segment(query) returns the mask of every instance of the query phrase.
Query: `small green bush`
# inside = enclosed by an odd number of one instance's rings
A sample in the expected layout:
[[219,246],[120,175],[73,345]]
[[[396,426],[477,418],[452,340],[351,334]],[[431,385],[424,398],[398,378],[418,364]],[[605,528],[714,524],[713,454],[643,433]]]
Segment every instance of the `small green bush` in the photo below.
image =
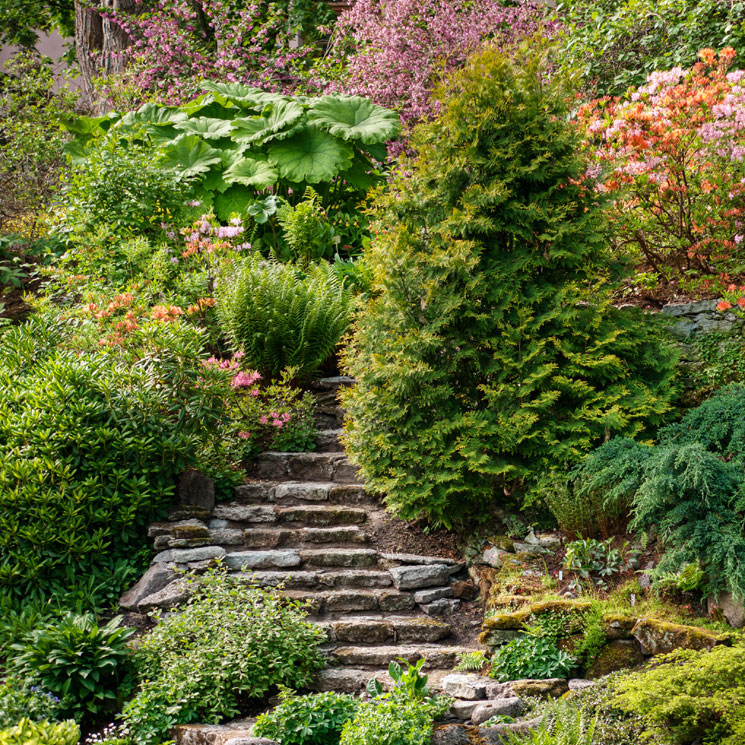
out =
[[576,658],[559,648],[555,639],[539,633],[522,635],[497,649],[492,658],[491,676],[502,682],[526,678],[543,679],[560,677],[566,678],[577,663]]
[[593,716],[588,709],[579,709],[560,704],[551,704],[544,714],[543,719],[537,729],[531,729],[526,735],[518,735],[514,733],[508,733],[507,745],[596,745],[597,714]]
[[59,708],[61,715],[69,715],[77,721],[95,721],[97,717],[115,710],[128,652],[127,641],[135,629],[120,627],[121,617],[116,617],[103,626],[99,625],[92,614],[77,615],[68,614],[30,633],[22,644],[17,644],[12,664],[22,678],[33,682],[60,699]]
[[559,80],[545,80],[546,55],[523,49],[512,59],[491,48],[474,56],[443,93],[442,113],[434,123],[420,127],[414,141],[419,153],[374,203],[376,236],[366,257],[374,276],[373,297],[358,314],[352,342],[345,351],[346,368],[358,382],[343,399],[348,412],[346,446],[371,489],[386,496],[387,506],[404,519],[423,516],[438,524],[489,516],[500,500],[524,496],[546,472],[573,465],[584,453],[613,433],[636,433],[661,423],[670,406],[675,356],[647,315],[612,309],[606,279],[612,273],[605,248],[606,219],[578,148],[578,135],[567,122],[565,91]]
[[700,742],[710,745],[739,745],[745,739],[745,646],[738,645],[733,647],[718,646],[709,651],[680,650],[656,660],[653,668],[619,678],[612,688],[617,694],[612,703],[629,714],[640,717],[644,727],[644,734],[649,738],[660,737],[662,741],[679,745]]
[[58,719],[57,715],[60,707],[60,699],[53,694],[17,676],[9,676],[0,685],[0,729],[8,728],[15,725],[22,719],[28,719],[34,722],[38,722]]
[[74,721],[68,721],[60,723],[53,723],[45,722],[35,723],[23,718],[16,726],[8,729],[0,730],[0,745],[78,745],[80,734],[80,729]]
[[331,266],[326,264],[313,265],[304,270],[289,264],[282,264],[253,257],[239,266],[234,276],[222,278],[218,290],[218,314],[222,327],[235,349],[245,352],[247,363],[264,374],[277,375],[285,368],[295,368],[297,377],[310,377],[332,355],[350,320],[351,298]]
[[303,696],[297,696],[291,689],[283,689],[280,694],[281,703],[271,711],[261,715],[254,726],[254,732],[256,736],[279,741],[283,745],[338,745],[342,729],[345,723],[354,717],[360,705],[360,701],[349,695],[328,692]]
[[263,698],[273,686],[305,687],[325,662],[321,647],[327,637],[322,629],[306,620],[303,606],[252,584],[248,578],[215,571],[196,579],[193,596],[180,612],[161,621],[136,649],[134,659],[142,686],[123,712],[125,721],[138,745],[148,745],[164,740],[172,725],[194,721],[215,722],[240,714],[240,705],[246,698]]

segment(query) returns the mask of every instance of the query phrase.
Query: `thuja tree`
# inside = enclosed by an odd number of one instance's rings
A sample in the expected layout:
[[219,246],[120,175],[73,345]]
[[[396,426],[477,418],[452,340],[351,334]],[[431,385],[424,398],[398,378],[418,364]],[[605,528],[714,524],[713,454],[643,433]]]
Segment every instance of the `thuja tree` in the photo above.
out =
[[378,233],[368,257],[374,273],[374,297],[359,315],[345,365],[359,383],[346,395],[348,448],[371,488],[386,495],[389,508],[406,518],[422,515],[444,525],[486,513],[502,499],[526,493],[539,473],[567,464],[612,433],[636,433],[661,421],[670,406],[674,356],[641,314],[628,316],[609,305],[602,277],[610,275],[604,252],[604,212],[587,180],[575,133],[566,122],[563,89],[543,76],[544,56],[523,50],[514,61],[494,49],[477,54],[450,82],[439,119],[418,129],[415,141],[419,154],[376,200]]

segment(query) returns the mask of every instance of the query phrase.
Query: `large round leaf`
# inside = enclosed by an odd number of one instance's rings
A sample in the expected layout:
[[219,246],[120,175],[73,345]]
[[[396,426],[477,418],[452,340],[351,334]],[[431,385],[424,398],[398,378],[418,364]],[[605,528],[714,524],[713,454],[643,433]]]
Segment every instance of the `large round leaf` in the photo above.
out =
[[192,176],[207,172],[212,164],[221,163],[221,155],[219,151],[211,147],[206,142],[196,135],[190,134],[184,134],[162,149],[162,164],[167,168],[172,168],[184,176]]
[[223,172],[223,180],[227,183],[238,183],[249,186],[253,186],[260,189],[273,185],[277,181],[278,175],[277,171],[273,165],[261,160],[256,160],[249,158],[245,158],[236,162]]
[[260,116],[234,119],[233,124],[232,139],[237,142],[249,144],[264,142],[272,136],[284,130],[288,130],[302,118],[304,112],[301,107],[291,101],[280,101],[266,106],[264,113]]
[[204,81],[201,87],[212,92],[218,97],[230,100],[243,108],[251,108],[261,111],[266,105],[292,100],[288,97],[280,94],[270,93],[238,83],[223,83],[212,81]]
[[181,131],[198,135],[207,140],[216,140],[230,135],[231,129],[231,122],[228,120],[205,117],[196,117],[177,122],[175,128]]
[[249,204],[254,198],[255,193],[254,190],[239,184],[234,184],[228,188],[225,192],[216,195],[214,201],[215,210],[220,220],[225,221],[229,220],[232,213],[244,214]]
[[367,144],[383,143],[397,135],[400,128],[399,118],[395,112],[373,104],[368,99],[358,96],[327,96],[312,105],[308,112],[308,121],[342,139],[358,141]]
[[312,184],[332,179],[350,165],[353,155],[353,147],[314,127],[307,127],[288,138],[272,142],[268,149],[269,158],[277,167],[281,177],[297,182],[306,182]]

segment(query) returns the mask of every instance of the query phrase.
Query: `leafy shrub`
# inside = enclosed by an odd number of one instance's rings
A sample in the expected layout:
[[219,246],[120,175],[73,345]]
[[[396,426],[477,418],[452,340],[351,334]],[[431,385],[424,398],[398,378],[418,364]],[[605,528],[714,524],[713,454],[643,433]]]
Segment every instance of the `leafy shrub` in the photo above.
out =
[[222,328],[235,349],[245,352],[247,364],[263,373],[277,375],[285,368],[292,367],[298,377],[307,377],[313,374],[333,352],[349,322],[351,307],[350,295],[343,287],[332,267],[326,264],[310,266],[305,272],[294,266],[252,258],[239,265],[232,277],[223,277],[218,288],[218,315]]
[[615,228],[614,251],[631,254],[645,278],[640,287],[638,274],[632,281],[638,293],[658,291],[665,298],[672,292],[720,292],[734,282],[743,282],[741,217],[745,212],[745,185],[743,181],[743,131],[737,115],[744,105],[740,71],[730,71],[736,52],[726,47],[717,56],[712,49],[701,50],[701,61],[688,70],[679,68],[651,73],[646,84],[618,99],[595,101],[581,108],[579,117],[587,132],[586,148],[592,160],[591,169],[602,172],[599,190],[615,197],[612,221]]
[[293,207],[288,202],[278,212],[278,220],[281,226],[286,244],[290,252],[292,260],[305,264],[325,258],[330,259],[334,253],[335,245],[334,239],[335,235],[334,230],[319,202],[317,193],[308,186],[304,200]]
[[34,682],[60,699],[59,710],[62,715],[69,715],[78,721],[90,721],[116,708],[118,690],[123,674],[123,666],[128,654],[127,641],[135,629],[120,627],[121,617],[116,617],[103,626],[99,625],[92,614],[79,615],[68,614],[54,622],[30,633],[23,643],[17,645],[12,664],[23,678]]
[[[64,165],[63,145],[68,138],[59,129],[56,118],[72,112],[75,96],[65,88],[55,92],[50,60],[28,52],[13,57],[0,72],[0,130],[3,144],[0,150],[0,230],[4,232],[22,232],[28,237],[37,238],[43,230],[40,219]],[[24,216],[29,217],[21,231],[17,221]]]
[[78,232],[86,233],[105,225],[117,235],[158,235],[162,233],[161,223],[179,220],[190,194],[189,179],[180,179],[173,173],[159,167],[149,148],[132,145],[124,149],[118,142],[112,141],[97,150],[95,158],[83,159],[65,176],[57,198],[56,231],[63,235]]
[[661,430],[658,445],[653,447],[641,445],[629,440],[612,440],[588,455],[576,472],[582,487],[606,492],[610,499],[624,498],[633,505],[632,530],[645,530],[654,526],[667,550],[658,567],[661,572],[676,571],[686,564],[698,563],[707,574],[709,591],[725,589],[741,596],[745,593],[745,579],[741,570],[745,557],[745,541],[741,528],[745,507],[742,488],[745,481],[745,450],[742,446],[745,436],[745,387],[733,386],[724,389],[676,423]]
[[215,722],[239,714],[241,700],[264,697],[272,686],[305,687],[325,662],[320,647],[326,639],[323,630],[306,620],[302,605],[256,586],[248,578],[215,571],[196,579],[194,594],[179,614],[163,619],[136,649],[134,658],[141,684],[139,691],[125,709],[124,718],[135,740],[142,745],[160,742],[174,724],[195,721]]
[[138,563],[137,552],[144,547],[145,527],[167,506],[174,491],[174,477],[194,461],[203,443],[214,433],[225,410],[219,387],[209,385],[213,374],[201,364],[203,337],[196,329],[153,323],[140,329],[137,355],[74,350],[74,325],[42,316],[4,333],[0,347],[0,459],[0,588],[18,599],[34,594],[35,588],[47,596],[56,582],[64,587],[109,579],[130,582],[127,567]]
[[562,68],[575,71],[590,95],[621,95],[631,86],[640,86],[651,72],[693,65],[700,49],[731,46],[740,52],[745,51],[745,9],[740,2],[724,3],[714,0],[562,0],[556,7],[556,18],[559,22],[558,44],[561,52],[557,57]]
[[415,141],[420,150],[410,176],[400,175],[376,201],[377,236],[366,259],[374,274],[373,299],[360,311],[345,364],[358,383],[344,396],[348,414],[346,445],[371,489],[386,496],[388,507],[406,519],[421,515],[447,525],[464,518],[485,517],[500,495],[520,495],[549,469],[565,467],[612,432],[636,432],[660,422],[669,408],[674,356],[644,316],[613,310],[597,276],[604,272],[603,215],[584,175],[586,165],[578,155],[576,134],[566,122],[563,88],[544,79],[544,56],[525,49],[516,62],[491,49],[473,57],[465,70],[454,76],[441,117],[420,130]]
[[561,677],[566,678],[577,661],[573,656],[558,648],[555,639],[538,633],[532,633],[516,638],[499,648],[492,657],[491,676],[502,682],[524,678],[543,679]]
[[690,385],[691,393],[699,403],[709,397],[715,392],[728,384],[745,382],[745,340],[740,332],[713,332],[699,335],[694,339],[693,345],[697,359],[696,364],[690,369]]
[[719,646],[708,652],[681,650],[657,659],[653,668],[619,678],[612,688],[618,694],[613,703],[627,713],[641,717],[646,737],[657,736],[676,745],[684,745],[695,741],[720,745],[735,745],[741,742],[745,734],[745,647],[738,645],[731,648]]
[[169,177],[193,182],[204,210],[213,209],[219,218],[226,222],[235,214],[252,213],[257,226],[263,226],[265,248],[272,248],[278,197],[294,204],[301,201],[307,185],[317,185],[323,207],[333,210],[356,205],[381,176],[372,159],[383,160],[383,144],[398,133],[399,124],[395,114],[358,96],[291,97],[272,94],[237,83],[203,82],[209,93],[177,108],[148,104],[123,116],[113,113],[103,117],[80,117],[67,125],[77,137],[75,144],[76,159],[93,164],[110,147],[126,152],[130,149],[147,151],[155,169],[161,168]]
[[581,588],[582,582],[586,583],[590,582],[601,588],[606,586],[605,579],[613,575],[620,573],[631,568],[630,560],[635,557],[637,552],[628,549],[627,541],[620,549],[612,547],[613,537],[602,541],[590,538],[577,540],[567,544],[564,566],[569,572],[573,572],[578,576],[577,587]]
[[358,700],[349,695],[330,692],[300,696],[288,689],[283,689],[280,694],[280,704],[271,711],[260,715],[254,727],[255,736],[276,740],[285,745],[338,745],[343,725],[355,715],[360,704]]
[[38,722],[57,719],[59,709],[60,699],[53,694],[16,676],[9,676],[0,685],[0,729],[12,727],[24,718],[34,722]]
[[80,729],[74,721],[68,721],[60,723],[39,722],[35,723],[23,718],[17,725],[8,729],[0,730],[0,745],[77,745],[80,737]]

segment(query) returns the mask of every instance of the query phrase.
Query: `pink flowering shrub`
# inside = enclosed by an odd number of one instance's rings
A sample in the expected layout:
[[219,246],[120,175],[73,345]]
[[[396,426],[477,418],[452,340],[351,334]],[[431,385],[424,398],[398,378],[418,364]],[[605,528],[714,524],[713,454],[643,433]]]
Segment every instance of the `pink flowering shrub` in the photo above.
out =
[[124,108],[134,108],[145,99],[170,104],[183,103],[201,92],[198,81],[206,78],[227,82],[238,82],[277,92],[294,92],[306,69],[319,50],[316,40],[327,31],[325,25],[333,20],[333,13],[326,3],[311,4],[289,0],[255,0],[248,2],[233,0],[155,0],[146,4],[138,0],[137,13],[106,11],[102,14],[121,28],[132,40],[131,46],[124,52],[128,67],[122,79],[104,81],[104,91],[116,106],[120,106],[122,93],[126,93],[128,99]]
[[604,98],[581,107],[578,118],[586,133],[586,148],[592,160],[591,175],[599,177],[599,191],[609,196],[613,206],[611,214],[616,227],[615,251],[632,255],[638,268],[635,291],[646,291],[654,297],[670,297],[679,293],[713,295],[745,282],[745,166],[745,90],[743,70],[732,70],[736,53],[730,47],[717,54],[709,48],[699,52],[701,61],[688,71],[678,67],[650,75],[646,85],[629,91],[623,98]]
[[203,364],[206,371],[223,377],[223,393],[226,403],[226,436],[236,438],[240,442],[244,460],[263,450],[290,451],[306,451],[314,449],[316,432],[312,410],[312,398],[309,393],[303,394],[289,383],[293,371],[288,371],[276,381],[266,383],[259,372],[242,369],[244,354],[238,351],[229,359],[208,358]]
[[331,57],[343,68],[343,73],[329,85],[330,90],[367,96],[376,103],[398,111],[404,124],[409,125],[431,116],[436,109],[432,94],[442,74],[462,66],[469,54],[487,39],[494,39],[501,45],[507,45],[537,31],[541,15],[535,4],[521,0],[511,7],[498,0],[358,0],[354,6],[340,15],[335,32]]

